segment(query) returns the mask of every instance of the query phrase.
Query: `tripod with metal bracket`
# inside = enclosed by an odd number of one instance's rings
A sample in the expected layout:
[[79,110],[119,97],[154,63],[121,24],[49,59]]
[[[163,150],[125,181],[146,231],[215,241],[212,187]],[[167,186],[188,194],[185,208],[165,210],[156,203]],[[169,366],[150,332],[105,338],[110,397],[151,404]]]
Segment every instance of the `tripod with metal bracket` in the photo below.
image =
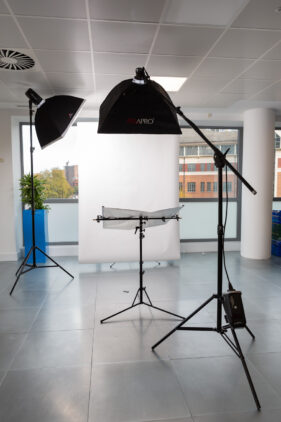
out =
[[143,277],[144,273],[143,266],[143,247],[142,243],[145,236],[144,233],[145,231],[144,226],[147,220],[169,220],[174,219],[179,220],[179,217],[177,216],[167,218],[145,217],[142,216],[138,217],[129,217],[119,218],[98,216],[96,220],[98,222],[105,220],[135,220],[139,221],[139,225],[135,228],[135,233],[139,232],[139,287],[137,291],[131,306],[128,307],[101,320],[101,324],[108,320],[139,305],[145,305],[149,307],[176,317],[184,320],[184,317],[156,306],[152,302],[146,290],[146,288],[143,284]]

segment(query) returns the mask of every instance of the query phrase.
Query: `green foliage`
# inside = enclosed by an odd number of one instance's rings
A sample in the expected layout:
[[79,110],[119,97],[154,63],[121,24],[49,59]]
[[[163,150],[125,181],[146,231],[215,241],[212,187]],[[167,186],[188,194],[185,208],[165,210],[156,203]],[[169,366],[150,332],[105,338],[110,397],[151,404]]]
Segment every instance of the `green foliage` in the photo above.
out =
[[55,168],[50,171],[46,170],[37,176],[41,179],[45,181],[46,196],[49,198],[67,198],[71,197],[74,193],[74,189],[68,182],[65,176],[64,170],[59,169]]
[[[44,205],[44,201],[46,200],[47,196],[46,197],[45,180],[42,178],[40,178],[35,174],[33,179],[34,191],[34,199],[35,209],[49,209],[49,206]],[[31,209],[32,205],[32,194],[31,175],[26,173],[20,180],[20,186],[22,201],[25,205],[28,205]]]

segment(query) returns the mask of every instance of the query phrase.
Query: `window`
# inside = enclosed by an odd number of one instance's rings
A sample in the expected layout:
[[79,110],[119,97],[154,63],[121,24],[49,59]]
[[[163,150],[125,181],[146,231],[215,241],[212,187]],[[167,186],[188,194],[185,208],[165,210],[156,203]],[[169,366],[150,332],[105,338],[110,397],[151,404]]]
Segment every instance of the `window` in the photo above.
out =
[[196,183],[194,182],[188,182],[187,187],[187,191],[190,192],[195,192],[196,190]]
[[[34,174],[41,178],[45,179],[47,194],[49,199],[78,199],[78,165],[77,158],[79,149],[77,131],[77,126],[72,126],[64,138],[48,146],[46,149],[42,150],[39,144],[34,127],[33,128],[33,145],[35,149],[33,154],[34,162]],[[23,174],[30,173],[30,149],[29,124],[21,124],[22,137],[23,165]]]
[[195,172],[196,170],[196,164],[194,163],[191,163],[187,164],[187,171],[190,172]]
[[181,181],[179,184],[179,190],[181,194],[183,189],[183,184]]
[[199,146],[199,155],[209,155],[213,156],[214,153],[212,149],[208,146],[204,146],[206,145],[202,146]]
[[221,145],[220,148],[221,152],[224,153],[228,150],[229,150],[227,154],[235,154],[235,145],[231,144],[233,145],[229,144],[231,145]]
[[[191,128],[182,128],[183,140],[181,146],[186,154],[184,159],[185,165],[185,172],[183,175],[183,167],[180,167],[179,181],[185,186],[190,182],[197,183],[198,188],[194,191],[186,190],[180,194],[181,199],[212,198],[217,198],[217,188],[216,184],[218,179],[218,175],[217,168],[214,166],[213,151],[195,131]],[[228,161],[237,169],[237,149],[239,134],[239,129],[227,129],[225,128],[219,129],[206,128],[201,130],[212,143],[223,152],[230,148],[228,157]],[[237,194],[237,178],[229,169],[228,176],[228,181],[232,183],[232,189],[229,196],[231,198],[236,198]],[[204,191],[201,190],[201,182],[205,184]],[[180,165],[183,161],[183,157],[180,157]],[[191,145],[186,145],[188,141]]]
[[205,191],[205,182],[201,182],[200,185],[200,191],[203,192]]
[[184,150],[185,150],[184,146],[180,146],[179,154],[180,156],[184,156],[185,155]]
[[186,146],[185,149],[185,155],[198,155],[198,147],[196,146]]
[[232,182],[223,182],[223,192],[231,192],[232,190]]
[[213,182],[213,192],[217,192],[218,188],[218,182]]

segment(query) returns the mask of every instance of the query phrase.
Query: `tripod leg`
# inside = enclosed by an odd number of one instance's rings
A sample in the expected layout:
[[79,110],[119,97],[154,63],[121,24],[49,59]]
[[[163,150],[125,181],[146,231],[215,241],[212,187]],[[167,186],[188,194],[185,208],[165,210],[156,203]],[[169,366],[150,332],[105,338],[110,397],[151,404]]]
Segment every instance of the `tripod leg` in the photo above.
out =
[[261,406],[253,383],[247,366],[243,353],[241,348],[236,334],[234,329],[232,327],[231,329],[232,333],[236,347],[239,353],[239,357],[242,363],[247,379],[251,389],[252,394],[256,404],[257,409],[260,410],[261,408]]
[[21,275],[28,260],[30,256],[34,249],[34,247],[31,247],[28,253],[24,259],[16,274],[16,279],[14,284],[9,294],[12,295],[14,288],[15,288],[18,281]]
[[245,330],[246,329],[253,339],[255,339],[255,335],[253,333],[246,324],[245,326]]
[[215,296],[217,295],[213,295],[186,318],[172,330],[168,333],[161,339],[155,344],[152,346],[152,350],[153,350],[171,335],[183,325],[190,319],[195,315],[202,309],[210,302],[217,297]]
[[108,320],[124,312],[133,308],[138,305],[140,304],[138,303],[136,304],[134,304],[120,311],[109,316],[105,318],[100,321],[101,324],[107,320]]
[[142,303],[152,308],[166,313],[170,315],[174,316],[183,320],[185,318],[177,314],[170,312],[166,310],[153,305],[153,304],[146,290],[146,287],[143,288],[144,292],[144,293],[147,298],[149,302],[150,303],[146,303],[144,302]]
[[60,265],[52,258],[48,255],[42,250],[37,246],[35,248],[41,252],[43,254],[50,260],[58,267],[66,273],[72,278],[73,278],[75,277],[71,274]]

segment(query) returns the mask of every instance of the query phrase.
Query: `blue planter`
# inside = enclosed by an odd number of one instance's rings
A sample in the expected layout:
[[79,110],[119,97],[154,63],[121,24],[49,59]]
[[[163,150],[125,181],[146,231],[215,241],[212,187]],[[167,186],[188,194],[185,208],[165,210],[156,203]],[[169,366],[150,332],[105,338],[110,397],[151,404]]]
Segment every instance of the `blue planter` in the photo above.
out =
[[[47,210],[43,209],[35,210],[35,243],[43,252],[47,253],[48,233],[48,227]],[[32,210],[23,210],[23,229],[25,252],[25,257],[29,251],[32,246]],[[40,251],[36,250],[36,263],[45,263],[47,259]],[[28,260],[28,264],[33,264],[33,258],[32,253]]]

